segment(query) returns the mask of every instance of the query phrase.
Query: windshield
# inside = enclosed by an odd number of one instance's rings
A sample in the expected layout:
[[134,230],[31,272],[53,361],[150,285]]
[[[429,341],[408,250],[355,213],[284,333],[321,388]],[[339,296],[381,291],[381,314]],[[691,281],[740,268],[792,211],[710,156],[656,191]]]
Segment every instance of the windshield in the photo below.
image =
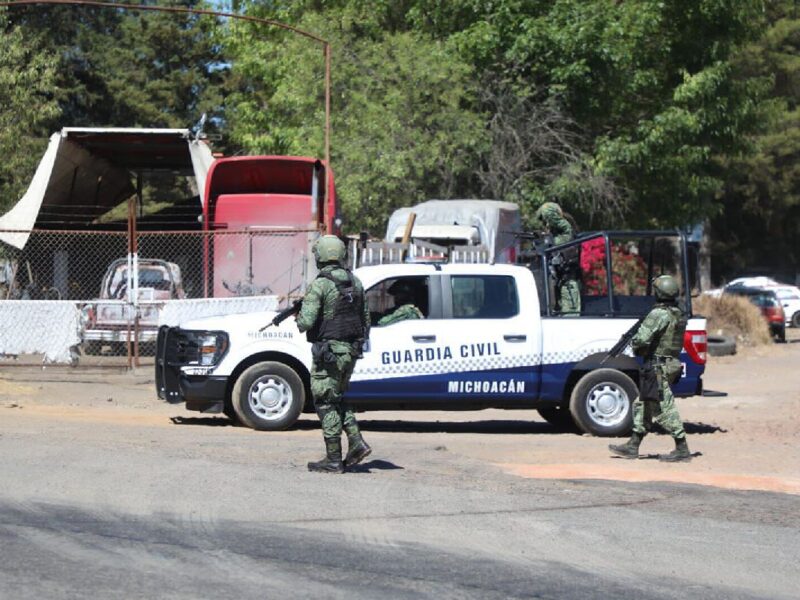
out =
[[[170,290],[171,286],[171,280],[166,268],[158,266],[140,266],[139,271],[139,279],[138,284],[140,288],[151,288],[157,290]],[[113,298],[120,298],[124,296],[126,292],[128,275],[128,270],[126,266],[120,266],[115,270],[108,283],[105,290],[106,297]]]

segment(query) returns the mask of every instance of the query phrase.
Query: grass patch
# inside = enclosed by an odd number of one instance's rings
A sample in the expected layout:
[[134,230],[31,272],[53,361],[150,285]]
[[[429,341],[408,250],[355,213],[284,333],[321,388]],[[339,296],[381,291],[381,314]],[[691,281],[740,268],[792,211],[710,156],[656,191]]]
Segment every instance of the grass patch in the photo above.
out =
[[751,303],[748,299],[738,296],[724,294],[719,297],[704,295],[692,300],[693,312],[707,317],[707,330],[710,335],[725,335],[735,337],[738,344],[746,346],[757,346],[771,344],[772,340],[767,322],[762,315],[760,309]]

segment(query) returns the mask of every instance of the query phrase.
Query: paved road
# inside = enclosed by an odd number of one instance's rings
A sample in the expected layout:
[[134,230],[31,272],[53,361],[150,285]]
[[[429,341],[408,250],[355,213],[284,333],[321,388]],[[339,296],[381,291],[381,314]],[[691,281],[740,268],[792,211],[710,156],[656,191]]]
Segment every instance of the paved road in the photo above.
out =
[[[376,459],[354,473],[338,476],[310,474],[303,463],[320,452],[319,432],[310,426],[291,432],[267,435],[199,420],[179,427],[132,420],[95,420],[83,414],[66,420],[22,409],[1,408],[0,433],[0,598],[164,597],[169,598],[361,597],[722,598],[796,598],[800,589],[800,513],[797,496],[674,484],[541,480],[515,477],[490,464],[429,443],[425,434],[373,432],[382,443]],[[517,431],[513,424],[485,436],[487,441]]]

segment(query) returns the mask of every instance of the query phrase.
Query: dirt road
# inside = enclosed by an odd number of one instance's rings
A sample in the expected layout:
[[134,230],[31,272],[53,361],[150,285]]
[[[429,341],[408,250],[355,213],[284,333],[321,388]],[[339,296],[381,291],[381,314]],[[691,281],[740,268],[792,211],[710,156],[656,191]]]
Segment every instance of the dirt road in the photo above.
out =
[[[672,481],[738,489],[764,490],[800,494],[800,333],[790,328],[789,343],[747,350],[733,357],[710,358],[705,377],[705,389],[726,392],[728,396],[681,399],[677,402],[688,432],[691,450],[701,455],[689,464],[665,465],[646,458],[638,461],[611,459],[606,450],[608,440],[555,431],[534,411],[491,410],[468,412],[411,411],[361,413],[360,419],[378,451],[399,443],[447,449],[450,454],[484,462],[520,477],[567,479],[601,479],[631,481]],[[229,424],[225,417],[205,416],[157,401],[149,368],[135,375],[115,372],[6,369],[0,372],[0,409],[5,418],[27,416],[45,419],[77,421],[93,427],[106,422],[132,426],[143,425],[191,429],[200,442],[210,426],[227,427],[233,436],[261,435],[267,444],[274,439],[316,438],[316,416],[304,415],[297,428],[287,432],[258,434]],[[669,436],[653,435],[646,439],[641,450],[652,457],[673,447]]]

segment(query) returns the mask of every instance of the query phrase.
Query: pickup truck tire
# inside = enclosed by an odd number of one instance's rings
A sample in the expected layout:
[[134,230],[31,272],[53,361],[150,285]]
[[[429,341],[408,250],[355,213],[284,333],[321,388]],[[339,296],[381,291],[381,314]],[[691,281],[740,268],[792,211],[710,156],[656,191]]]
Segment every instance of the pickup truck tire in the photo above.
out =
[[796,328],[800,328],[800,311],[796,311],[791,318],[791,326]]
[[266,361],[255,364],[246,369],[237,379],[232,390],[231,403],[240,423],[257,430],[268,431],[284,430],[294,424],[300,415],[305,402],[305,390],[302,380],[295,370],[281,362]]
[[543,407],[536,410],[544,420],[558,429],[565,431],[576,431],[576,425],[569,408],[565,406],[557,406],[553,407]]
[[638,394],[637,386],[631,378],[623,372],[613,369],[602,368],[588,372],[580,379],[573,389],[570,400],[570,412],[579,428],[587,433],[603,437],[626,435],[632,429],[632,405]]

